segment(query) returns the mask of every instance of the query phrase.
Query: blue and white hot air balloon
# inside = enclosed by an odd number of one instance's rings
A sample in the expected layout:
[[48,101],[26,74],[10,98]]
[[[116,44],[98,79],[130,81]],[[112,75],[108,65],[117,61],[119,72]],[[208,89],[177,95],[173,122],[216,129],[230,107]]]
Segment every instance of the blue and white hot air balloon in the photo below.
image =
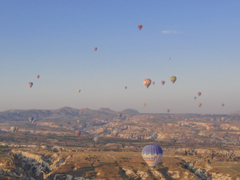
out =
[[158,164],[162,157],[163,152],[161,148],[161,147],[158,146],[158,145],[153,144],[145,146],[142,150],[142,156],[145,161],[149,166],[151,168],[155,168],[157,164]]

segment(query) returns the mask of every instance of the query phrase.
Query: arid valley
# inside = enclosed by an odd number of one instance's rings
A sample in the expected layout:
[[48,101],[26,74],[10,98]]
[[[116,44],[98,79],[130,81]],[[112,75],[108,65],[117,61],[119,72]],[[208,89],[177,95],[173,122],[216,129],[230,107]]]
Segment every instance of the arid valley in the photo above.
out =
[[[102,108],[98,110],[84,109],[75,109],[68,107],[52,110],[11,110],[0,112],[0,179],[5,180],[9,179],[36,180],[81,180],[94,179],[98,180],[111,179],[138,179],[149,180],[153,179],[180,180],[196,179],[209,180],[240,180],[240,119],[239,112],[225,114],[144,114],[132,109],[127,109],[121,112],[123,117],[118,117],[119,112],[114,111],[107,108]],[[160,162],[154,169],[150,169],[142,157],[142,148],[149,144],[155,144],[160,146],[163,150],[163,156]],[[18,128],[18,132],[11,132],[12,125]],[[113,130],[118,130],[119,134],[115,138],[113,135]],[[75,130],[80,130],[82,135],[78,136],[75,135]],[[97,143],[93,141],[93,137],[100,137]],[[32,124],[27,118],[34,117]]]

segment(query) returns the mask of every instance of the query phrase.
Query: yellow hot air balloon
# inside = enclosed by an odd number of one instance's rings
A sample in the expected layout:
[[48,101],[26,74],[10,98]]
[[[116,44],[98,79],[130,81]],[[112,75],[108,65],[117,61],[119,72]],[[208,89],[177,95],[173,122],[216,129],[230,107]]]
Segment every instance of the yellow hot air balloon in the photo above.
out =
[[177,78],[176,76],[171,76],[170,79],[172,82],[172,83],[176,83],[175,82]]

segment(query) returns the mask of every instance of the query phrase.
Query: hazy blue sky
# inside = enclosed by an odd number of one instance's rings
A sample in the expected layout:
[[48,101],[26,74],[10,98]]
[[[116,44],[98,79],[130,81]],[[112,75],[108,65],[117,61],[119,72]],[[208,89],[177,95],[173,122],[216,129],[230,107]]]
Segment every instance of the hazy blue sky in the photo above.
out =
[[[173,113],[226,113],[240,109],[240,85],[239,81],[240,73],[240,10],[240,1],[234,0],[149,0],[73,0],[69,1],[57,0],[44,0],[40,1],[24,0],[6,0],[0,2],[0,111],[11,109],[53,109],[68,106],[75,108],[84,108],[97,109],[104,107],[119,111],[128,108],[136,109],[141,112],[165,113],[168,108]],[[144,78],[149,78],[157,83],[147,89],[143,83]],[[178,77],[174,85],[170,79],[173,75]],[[194,100],[200,90],[203,95]],[[143,27],[141,31],[136,27],[141,23]],[[33,82],[33,87],[29,89],[28,82]],[[162,80],[166,81],[165,86],[160,85]],[[199,102],[203,103],[201,109],[197,106]],[[35,78],[37,74],[41,75],[40,79]],[[225,103],[225,107],[221,107],[221,103]],[[93,47],[98,47],[96,53]],[[76,91],[81,88],[80,94]],[[145,102],[147,107],[142,107]],[[127,91],[123,88],[127,86]]]

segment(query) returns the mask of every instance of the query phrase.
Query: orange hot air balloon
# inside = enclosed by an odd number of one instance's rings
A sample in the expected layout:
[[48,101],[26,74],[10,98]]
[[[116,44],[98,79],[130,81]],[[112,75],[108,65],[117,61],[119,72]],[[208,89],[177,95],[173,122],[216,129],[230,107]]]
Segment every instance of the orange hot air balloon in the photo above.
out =
[[168,114],[170,111],[168,108],[167,110]]
[[146,105],[146,103],[143,103],[144,108]]
[[171,59],[169,56],[169,61]]
[[28,84],[30,88],[34,85],[32,84],[34,83],[30,82]]
[[81,135],[81,131],[80,130],[76,130],[75,133],[78,137],[79,136]]
[[96,52],[98,48],[96,47],[94,49]]
[[125,89],[127,89],[127,86],[125,86]]
[[155,83],[153,80],[152,84],[154,85]]
[[14,133],[18,132],[18,128],[16,128],[14,132],[16,132]]
[[161,81],[161,84],[164,85],[165,83],[165,81]]
[[198,92],[198,95],[201,96],[201,92]]
[[211,127],[209,126],[207,126],[207,130],[210,131]]
[[143,82],[144,84],[147,88],[151,85],[151,79],[147,78],[146,79],[145,78]]
[[139,31],[140,30],[141,30],[143,26],[140,24],[138,26]]
[[198,103],[198,106],[201,107],[202,105],[202,103]]
[[35,76],[39,79],[40,77],[40,75]]

